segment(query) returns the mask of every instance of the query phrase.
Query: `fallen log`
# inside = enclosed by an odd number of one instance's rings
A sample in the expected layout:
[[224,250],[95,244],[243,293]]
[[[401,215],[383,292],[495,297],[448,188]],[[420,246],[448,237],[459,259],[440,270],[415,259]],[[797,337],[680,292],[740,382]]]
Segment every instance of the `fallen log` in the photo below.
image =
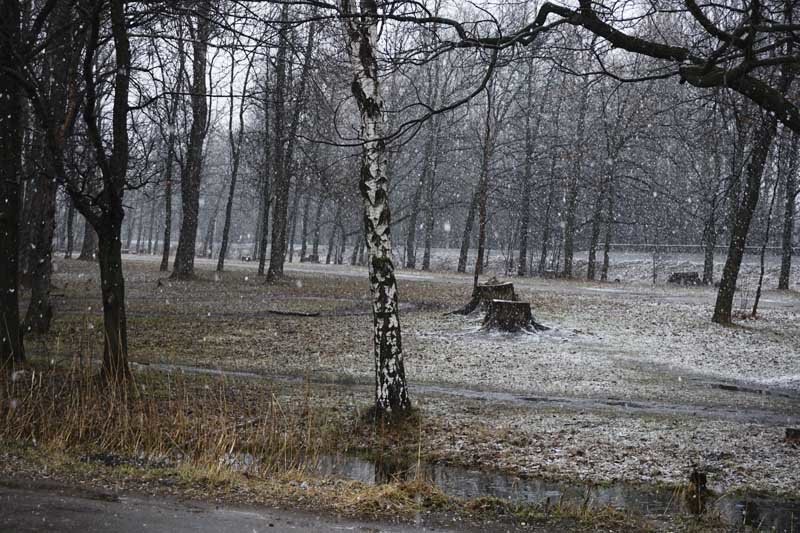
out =
[[268,309],[265,313],[283,316],[311,317],[316,317],[320,316],[320,312],[316,311],[312,312],[287,311]]

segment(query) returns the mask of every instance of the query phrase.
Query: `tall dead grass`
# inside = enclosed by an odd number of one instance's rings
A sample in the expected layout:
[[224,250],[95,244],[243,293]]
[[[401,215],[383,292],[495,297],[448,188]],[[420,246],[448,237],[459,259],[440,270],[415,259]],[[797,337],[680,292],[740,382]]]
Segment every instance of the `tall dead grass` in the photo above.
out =
[[75,365],[68,368],[49,366],[0,374],[0,440],[69,452],[112,454],[178,463],[194,463],[223,469],[246,470],[251,474],[303,468],[336,443],[332,425],[323,425],[324,417],[318,416],[310,390],[293,401],[281,400],[265,385],[243,384],[221,377],[193,376],[176,373],[143,372],[135,374],[131,383],[121,387],[111,386],[99,379],[92,367]]

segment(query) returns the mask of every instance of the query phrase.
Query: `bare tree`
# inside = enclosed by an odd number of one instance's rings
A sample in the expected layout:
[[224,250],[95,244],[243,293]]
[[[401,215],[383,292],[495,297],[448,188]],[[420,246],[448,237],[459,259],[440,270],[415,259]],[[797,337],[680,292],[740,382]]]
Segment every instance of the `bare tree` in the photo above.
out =
[[353,71],[352,92],[359,109],[361,121],[361,136],[363,140],[360,187],[364,208],[365,235],[369,252],[369,276],[373,302],[374,352],[376,377],[375,388],[375,408],[380,413],[398,413],[408,411],[411,407],[406,381],[402,347],[397,284],[394,272],[390,232],[391,219],[388,198],[388,178],[385,174],[384,111],[378,71],[377,44],[379,20],[376,3],[371,0],[362,0],[360,8],[356,8],[350,0],[341,0],[341,9],[348,53]]
[[194,263],[198,224],[200,186],[202,174],[203,152],[208,119],[207,85],[206,80],[208,43],[212,28],[210,17],[210,0],[204,0],[197,3],[194,21],[190,26],[193,47],[191,101],[192,121],[186,153],[186,164],[181,176],[182,219],[172,276],[176,279],[190,279],[194,277]]

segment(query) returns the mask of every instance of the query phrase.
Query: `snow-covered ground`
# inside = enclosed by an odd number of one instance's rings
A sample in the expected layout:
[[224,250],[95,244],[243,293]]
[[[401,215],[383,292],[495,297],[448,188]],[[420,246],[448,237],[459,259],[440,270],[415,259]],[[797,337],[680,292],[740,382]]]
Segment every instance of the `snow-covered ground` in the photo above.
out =
[[[611,272],[639,272],[640,279],[607,284],[533,278],[512,278],[521,299],[532,303],[536,318],[553,329],[537,335],[505,335],[480,332],[480,318],[444,314],[466,303],[471,293],[471,276],[447,272],[398,271],[407,371],[412,395],[430,417],[432,427],[425,444],[434,457],[521,473],[605,481],[616,478],[637,481],[682,482],[689,462],[700,462],[714,472],[711,483],[718,491],[746,487],[797,493],[800,486],[800,450],[782,442],[785,426],[800,419],[800,293],[777,291],[768,282],[758,317],[724,327],[710,322],[716,291],[710,287],[681,287],[648,283],[652,257],[627,254]],[[232,261],[224,275],[215,277],[207,260],[197,262],[204,280],[190,283],[155,282],[160,277],[154,257],[127,257],[131,338],[133,359],[255,371],[265,375],[294,375],[337,384],[369,384],[373,374],[368,286],[364,267],[298,264],[287,265],[292,283],[265,286],[254,275],[254,264]],[[56,283],[87,283],[92,276],[70,263],[56,275]],[[268,309],[317,310],[323,314],[315,318],[269,316]],[[675,258],[673,264],[682,270],[701,258]],[[528,405],[483,391],[502,391],[512,399],[534,398]],[[637,402],[655,409],[635,409]],[[745,308],[741,294],[736,305]]]

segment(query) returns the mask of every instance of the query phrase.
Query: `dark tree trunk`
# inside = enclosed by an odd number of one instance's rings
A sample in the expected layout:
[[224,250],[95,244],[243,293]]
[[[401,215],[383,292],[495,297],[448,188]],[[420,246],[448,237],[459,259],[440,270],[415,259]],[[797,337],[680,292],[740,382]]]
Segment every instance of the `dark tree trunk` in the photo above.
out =
[[258,271],[258,276],[264,276],[266,268],[266,260],[268,244],[269,226],[269,220],[271,204],[270,197],[270,179],[266,178],[262,192],[262,210],[260,214],[260,219],[261,232],[258,245],[259,249],[258,262],[259,260]]
[[787,163],[785,167],[784,202],[781,267],[780,271],[778,289],[789,290],[792,256],[792,246],[795,217],[795,204],[798,192],[796,178],[798,154],[798,142],[800,138],[800,134],[792,133]]
[[148,232],[146,254],[151,255],[153,251],[153,239],[155,230],[156,222],[156,201],[154,197],[150,203],[150,216]]
[[780,176],[776,176],[773,186],[768,210],[766,216],[766,227],[759,257],[759,277],[754,298],[751,314],[751,318],[756,318],[762,292],[764,274],[765,272],[765,261],[766,249],[769,243],[772,221],[772,215],[777,195],[777,190],[780,183]]
[[517,271],[518,276],[526,276],[528,272],[528,249],[531,220],[531,206],[533,187],[533,155],[543,115],[548,102],[545,96],[549,94],[553,76],[549,76],[542,99],[541,99],[535,123],[531,119],[531,114],[534,113],[533,107],[534,99],[534,80],[533,59],[528,62],[526,91],[525,134],[525,146],[522,196],[520,202],[520,225],[519,248]]
[[136,216],[137,212],[135,208],[131,208],[128,213],[127,234],[125,244],[126,249],[130,250],[131,246],[133,242],[133,233],[134,235]]
[[308,229],[310,214],[311,199],[312,195],[307,192],[304,203],[301,227],[301,241],[300,262],[305,262],[306,260],[308,239]]
[[103,374],[114,382],[129,379],[127,329],[124,280],[121,256],[121,232],[122,212],[106,216],[102,222],[103,231],[98,235],[99,247],[98,259],[101,276],[101,288],[103,305],[105,342],[104,341]]
[[87,261],[94,261],[97,248],[97,236],[94,229],[88,220],[84,219],[84,229],[81,249],[78,260]]
[[579,186],[582,179],[582,170],[584,150],[583,146],[585,135],[585,128],[589,89],[587,84],[582,93],[578,120],[576,126],[573,170],[568,180],[564,234],[564,261],[563,274],[565,278],[571,278],[573,274],[574,241],[576,228],[576,221]]
[[116,66],[113,77],[114,90],[111,132],[113,136],[110,155],[106,153],[97,112],[98,107],[96,88],[95,55],[99,46],[103,3],[96,5],[90,21],[89,38],[83,69],[86,92],[84,115],[88,136],[92,143],[95,153],[95,161],[102,174],[102,188],[91,202],[74,183],[67,182],[67,189],[78,208],[98,233],[99,250],[98,257],[101,274],[101,287],[104,315],[104,351],[102,374],[109,382],[118,383],[129,380],[127,329],[125,306],[125,293],[121,254],[121,237],[124,215],[123,198],[127,182],[127,171],[129,154],[128,123],[131,56],[124,0],[111,0],[109,8]]
[[146,205],[144,196],[138,201],[139,205],[137,221],[137,229],[136,252],[138,254],[142,254],[144,250],[143,241],[143,236],[145,213],[145,209]]
[[279,45],[276,57],[275,84],[273,102],[274,117],[273,132],[273,164],[274,190],[275,196],[273,209],[270,257],[267,279],[269,281],[282,277],[286,250],[286,233],[288,205],[290,187],[285,158],[286,137],[285,116],[286,77],[288,40],[288,4],[283,9],[281,27],[279,33]]
[[754,140],[754,144],[746,170],[746,180],[742,198],[737,207],[735,221],[732,229],[728,255],[723,271],[714,311],[712,321],[721,324],[729,324],[731,320],[733,301],[739,272],[745,248],[747,236],[754,211],[757,205],[765,163],[768,156],[770,147],[776,132],[777,119],[773,116],[763,117]]
[[477,287],[479,276],[483,273],[486,242],[486,229],[488,221],[487,219],[488,215],[487,211],[489,182],[489,167],[493,149],[492,146],[493,138],[491,126],[493,97],[491,89],[487,88],[486,92],[487,98],[487,104],[480,175],[478,187],[478,243],[477,254],[474,271],[473,287]]
[[335,242],[337,231],[340,226],[341,210],[341,203],[337,201],[336,209],[327,247],[327,251],[325,264],[330,264],[332,259],[335,264]]
[[52,267],[53,240],[55,229],[55,219],[57,184],[46,176],[42,176],[37,185],[33,194],[33,224],[31,230],[31,245],[29,266],[30,270],[31,298],[27,311],[25,321],[26,327],[37,334],[46,333],[50,327],[52,316],[52,307],[50,298]]
[[311,260],[315,262],[319,262],[319,248],[321,237],[321,217],[325,201],[325,197],[321,196],[317,204],[315,215],[313,235]]
[[715,206],[711,205],[704,227],[703,235],[704,253],[704,262],[702,283],[706,285],[713,284],[714,260],[714,254],[716,243],[716,227]]
[[[45,179],[42,175],[44,171],[42,161],[45,155],[45,133],[41,127],[33,127],[34,131],[30,136],[30,145],[25,153],[25,163],[22,169],[22,190],[19,219],[19,234],[17,239],[19,250],[19,263],[20,283],[24,286],[29,285],[31,277],[32,260],[35,260],[31,247],[36,224],[38,218],[34,204],[38,195],[36,193],[39,183]],[[30,118],[23,112],[23,122],[27,128],[32,126]]]
[[[228,132],[228,137],[231,160],[231,175],[225,212],[225,216],[217,266],[217,272],[224,271],[224,262],[227,254],[235,193],[240,162],[241,148],[244,136],[245,127],[244,123],[245,101],[243,95],[239,110],[239,127],[238,134],[234,136],[233,122],[234,112],[234,97],[233,90],[235,79],[235,69],[231,69],[230,88],[230,102]],[[250,61],[247,68],[242,93],[246,93],[252,65]]]
[[[167,153],[164,165],[165,198],[164,211],[164,229],[161,265],[159,269],[162,273],[168,271],[171,248],[173,177],[176,154],[176,121],[180,98],[175,94],[170,101],[168,115]],[[176,92],[180,92],[183,88],[183,77],[185,61],[184,39],[178,38],[178,75],[174,87]]]
[[434,234],[436,201],[435,197],[436,189],[436,176],[439,159],[439,141],[441,126],[441,117],[435,116],[432,122],[431,128],[432,132],[431,139],[429,140],[430,150],[425,187],[426,189],[426,203],[425,226],[424,249],[422,270],[429,271],[431,267],[431,252]]
[[67,205],[66,220],[66,242],[65,259],[71,259],[74,249],[74,239],[75,233],[74,229],[75,209],[72,200],[67,195],[66,201]]
[[171,245],[172,211],[172,179],[173,169],[172,171],[174,152],[174,139],[172,139],[168,151],[165,174],[165,183],[164,228],[162,254],[159,270],[162,272],[168,271]]
[[464,230],[463,232],[457,272],[465,274],[471,238],[472,228],[478,206],[480,191],[480,187],[478,187],[473,194],[465,221]]
[[607,281],[610,264],[610,248],[614,227],[614,187],[612,182],[608,194],[606,228],[605,239],[603,251],[603,262],[601,270],[601,281]]
[[336,258],[335,263],[338,265],[343,264],[347,243],[347,235],[343,226],[340,226],[339,230],[340,240],[339,246],[336,254]]
[[[286,43],[279,48],[276,64],[276,87],[275,91],[278,96],[276,100],[275,135],[281,142],[276,143],[275,164],[281,166],[276,173],[276,201],[273,216],[273,242],[267,279],[274,279],[282,277],[287,248],[289,195],[293,175],[295,171],[294,150],[300,123],[302,110],[305,104],[305,90],[309,74],[315,39],[316,23],[311,23],[305,49],[303,66],[298,85],[294,90],[295,101],[291,121],[287,130],[285,126],[285,112],[286,82],[285,77],[287,49],[290,45],[284,35],[282,42]],[[283,20],[288,21],[288,7],[286,5]],[[284,136],[286,141],[285,152],[283,145]],[[292,212],[296,213],[296,207]]]
[[208,104],[206,94],[206,66],[208,42],[212,24],[209,18],[209,3],[203,0],[197,6],[196,28],[193,35],[192,89],[191,93],[192,123],[189,140],[186,151],[186,166],[181,178],[182,218],[177,250],[171,277],[175,279],[190,279],[194,277],[194,263],[198,224],[200,187],[203,161],[203,146],[206,133],[208,117]]
[[24,107],[20,84],[6,70],[16,69],[12,54],[6,52],[5,47],[19,43],[19,32],[21,12],[19,1],[5,1],[0,4],[0,34],[10,43],[3,43],[4,50],[0,55],[0,364],[7,368],[15,362],[23,362],[25,357],[19,311],[19,252],[18,243],[22,172],[22,163]]
[[606,179],[602,179],[599,185],[595,206],[593,211],[587,269],[587,280],[593,281],[596,279],[597,253],[601,228],[603,223],[602,214],[606,205],[607,184],[611,179],[610,174]]
[[217,266],[217,271],[221,273],[224,269],[224,263],[227,252],[230,228],[231,224],[233,206],[235,194],[235,190],[239,164],[237,155],[234,159],[226,206],[224,223]]
[[263,105],[264,120],[263,127],[263,168],[261,176],[262,181],[261,196],[261,207],[259,225],[260,231],[257,242],[258,250],[258,276],[264,276],[266,268],[266,259],[269,230],[269,220],[271,205],[272,188],[271,186],[273,162],[272,151],[271,115],[272,99],[269,80],[271,61],[268,59],[264,64],[265,76],[264,98]]
[[293,260],[297,225],[297,218],[299,214],[299,210],[301,195],[301,189],[302,191],[301,183],[297,182],[295,185],[295,192],[292,204],[292,211],[290,219],[290,233],[288,241],[288,260],[290,264]]
[[417,219],[419,214],[422,194],[425,183],[425,171],[423,170],[418,179],[411,202],[409,217],[407,224],[408,229],[406,239],[406,257],[405,266],[409,269],[416,269],[416,233]]
[[557,155],[553,154],[549,176],[550,184],[545,212],[545,215],[542,230],[541,250],[538,268],[538,272],[541,276],[547,268],[547,263],[548,249],[552,232],[550,220],[552,208],[555,199],[556,187],[555,170],[557,159]]

